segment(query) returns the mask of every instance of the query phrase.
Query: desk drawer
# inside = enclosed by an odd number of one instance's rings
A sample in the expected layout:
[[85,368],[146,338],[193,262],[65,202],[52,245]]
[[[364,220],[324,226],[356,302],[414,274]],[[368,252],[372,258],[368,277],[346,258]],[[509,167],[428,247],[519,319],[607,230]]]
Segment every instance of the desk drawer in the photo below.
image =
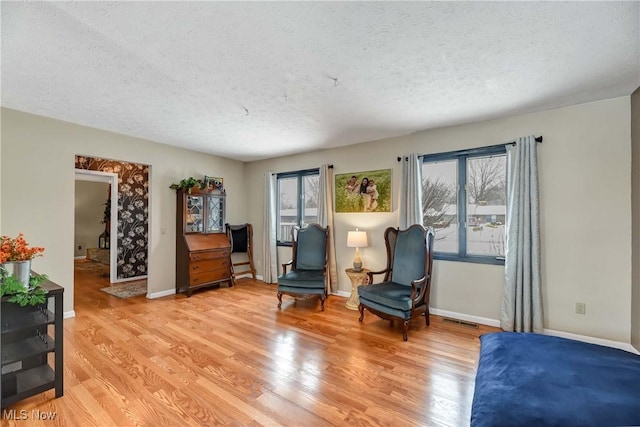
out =
[[221,280],[230,279],[230,272],[229,268],[225,268],[212,271],[190,274],[189,281],[189,286],[196,286],[200,285]]
[[189,267],[189,274],[192,275],[198,273],[202,273],[211,271],[221,269],[229,268],[230,263],[229,258],[214,258],[200,261],[190,262]]
[[230,249],[220,249],[218,250],[213,250],[204,252],[200,252],[190,253],[189,256],[191,262],[220,258],[228,258],[230,254]]

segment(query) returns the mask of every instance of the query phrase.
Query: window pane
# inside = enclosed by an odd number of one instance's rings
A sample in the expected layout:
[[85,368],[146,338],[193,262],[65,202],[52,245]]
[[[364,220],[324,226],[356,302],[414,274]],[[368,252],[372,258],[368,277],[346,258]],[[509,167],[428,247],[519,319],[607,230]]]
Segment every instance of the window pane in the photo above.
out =
[[303,177],[304,207],[302,218],[303,225],[318,222],[317,209],[318,211],[318,197],[319,179],[319,175],[309,175]]
[[467,163],[467,254],[475,255],[504,256],[505,252],[505,230],[506,200],[506,155],[497,155],[495,156],[468,158]]
[[185,232],[189,233],[194,232],[201,233],[203,230],[203,196],[187,196],[187,214],[185,226],[186,227]]
[[447,161],[430,162],[422,163],[422,181],[424,225],[433,227],[435,231],[435,250],[439,252],[458,253],[458,225],[457,202],[457,190],[458,186],[457,179],[458,175],[457,166],[457,160],[445,160]]
[[278,241],[285,242],[291,242],[291,230],[293,226],[297,225],[298,199],[298,177],[291,177],[289,178],[282,178],[278,179],[279,207],[277,234]]

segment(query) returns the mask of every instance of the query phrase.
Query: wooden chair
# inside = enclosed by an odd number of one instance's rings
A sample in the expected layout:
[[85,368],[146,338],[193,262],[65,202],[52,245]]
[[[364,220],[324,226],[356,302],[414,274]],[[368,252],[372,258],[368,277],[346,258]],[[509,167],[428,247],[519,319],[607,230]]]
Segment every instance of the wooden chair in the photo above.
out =
[[[278,289],[277,296],[279,301],[278,308],[282,306],[282,295],[286,294],[295,297],[314,295],[320,296],[321,302],[321,310],[324,311],[324,303],[328,295],[326,283],[328,252],[329,227],[324,228],[317,224],[311,224],[304,228],[296,226],[292,228],[292,260],[282,265],[283,269],[282,275],[278,277]],[[291,270],[287,272],[287,266],[291,266]]]
[[[403,340],[408,341],[407,333],[410,321],[424,313],[426,325],[430,325],[429,314],[429,298],[432,273],[434,233],[432,229],[426,229],[421,225],[415,224],[404,230],[388,227],[384,233],[387,255],[387,267],[383,270],[368,273],[371,285],[358,287],[360,322],[364,320],[364,310],[366,309],[384,319],[391,320],[398,319],[403,322]],[[384,274],[382,282],[374,283],[372,277],[377,274]]]
[[[251,224],[245,223],[246,224],[236,225],[225,224],[226,233],[231,245],[231,253],[246,253],[247,259],[237,262],[232,262],[232,279],[234,286],[236,283],[236,276],[243,275],[250,273],[253,279],[256,280],[256,270],[254,266],[252,250],[253,242],[253,232]],[[236,266],[248,266],[239,271],[236,270]]]

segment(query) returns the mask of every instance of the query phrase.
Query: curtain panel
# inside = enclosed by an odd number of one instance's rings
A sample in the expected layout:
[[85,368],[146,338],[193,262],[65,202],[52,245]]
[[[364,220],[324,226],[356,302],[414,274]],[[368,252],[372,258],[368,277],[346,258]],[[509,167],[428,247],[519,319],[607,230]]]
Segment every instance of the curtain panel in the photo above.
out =
[[400,229],[405,229],[414,224],[423,224],[422,193],[421,159],[418,154],[414,153],[403,157],[402,162],[402,176],[400,188],[399,211],[399,219]]
[[515,145],[507,145],[507,206],[505,279],[500,318],[501,328],[506,331],[525,332],[543,332],[543,312],[541,290],[539,203],[537,157],[537,143],[534,136],[520,137]]
[[277,217],[277,174],[269,172],[265,174],[264,201],[264,222],[263,227],[264,233],[263,242],[263,279],[265,283],[277,283],[278,272],[277,265],[277,249],[276,245],[277,241],[276,227]]
[[319,182],[318,207],[318,222],[321,226],[325,227],[329,226],[329,253],[327,278],[328,284],[328,289],[332,292],[337,291],[338,285],[334,231],[335,230],[334,223],[333,188],[333,169],[325,164],[320,167]]

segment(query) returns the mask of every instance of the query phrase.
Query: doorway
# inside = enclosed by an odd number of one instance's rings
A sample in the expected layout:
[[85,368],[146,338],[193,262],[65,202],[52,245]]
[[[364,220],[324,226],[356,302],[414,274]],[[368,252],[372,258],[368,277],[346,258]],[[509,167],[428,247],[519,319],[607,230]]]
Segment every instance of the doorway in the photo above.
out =
[[[107,205],[112,206],[117,206],[117,189],[118,179],[117,174],[90,170],[75,170],[76,190],[83,194],[76,194],[76,204],[78,208],[89,216],[93,216],[100,227],[93,227],[90,219],[83,218],[82,214],[76,211],[74,232],[75,236],[74,252],[78,258],[83,253],[95,258],[104,264],[108,261],[109,269],[109,283],[121,282],[117,277],[117,265],[115,261],[117,252],[117,209],[106,209]],[[78,200],[78,196],[93,206],[84,208],[77,205],[83,202]],[[107,219],[104,215],[109,216],[109,229],[103,228]],[[104,232],[108,232],[107,237],[99,234]],[[103,238],[107,239],[104,243],[100,242]],[[100,232],[94,236],[90,234]],[[94,205],[99,201],[99,206]]]

